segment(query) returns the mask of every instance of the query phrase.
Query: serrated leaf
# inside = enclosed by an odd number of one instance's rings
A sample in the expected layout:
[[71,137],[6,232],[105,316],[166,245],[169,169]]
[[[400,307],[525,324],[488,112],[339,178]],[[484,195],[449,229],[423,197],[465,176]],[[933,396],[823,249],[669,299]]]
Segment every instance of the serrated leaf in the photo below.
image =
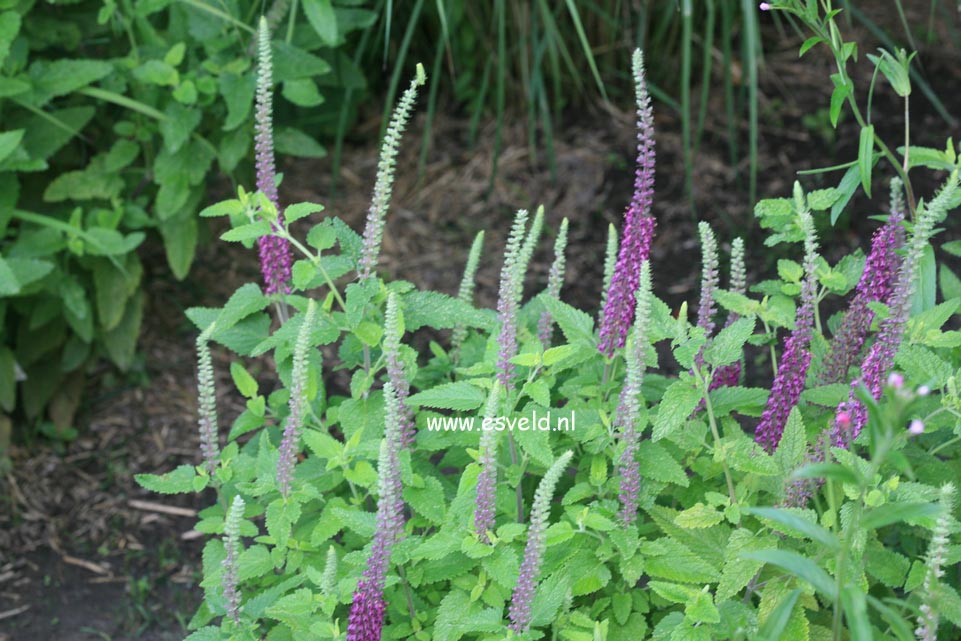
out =
[[717,366],[726,365],[739,360],[742,356],[744,344],[753,333],[756,324],[755,317],[741,318],[722,329],[710,342],[704,353],[705,360],[712,365]]
[[486,401],[487,395],[482,389],[465,381],[442,384],[410,396],[407,400],[409,405],[416,406],[463,411],[478,409]]
[[194,493],[194,479],[196,471],[193,465],[184,464],[179,466],[172,471],[162,475],[148,474],[138,474],[134,476],[137,483],[146,489],[161,494]]
[[702,397],[700,391],[694,388],[691,381],[682,379],[674,382],[665,392],[658,406],[658,412],[654,421],[652,439],[657,441],[668,436],[688,419],[701,401]]

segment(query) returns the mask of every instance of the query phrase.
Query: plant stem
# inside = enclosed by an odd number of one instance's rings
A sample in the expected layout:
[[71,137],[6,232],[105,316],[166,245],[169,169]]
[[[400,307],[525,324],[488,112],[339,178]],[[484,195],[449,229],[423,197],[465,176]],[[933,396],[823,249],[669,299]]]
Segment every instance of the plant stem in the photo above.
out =
[[[712,432],[715,446],[715,454],[721,452],[721,440],[717,424],[709,394],[710,380],[699,376],[703,382],[702,388],[705,405],[709,420],[710,427]],[[721,461],[732,505],[737,503],[735,488],[727,461],[726,457],[722,456]]]

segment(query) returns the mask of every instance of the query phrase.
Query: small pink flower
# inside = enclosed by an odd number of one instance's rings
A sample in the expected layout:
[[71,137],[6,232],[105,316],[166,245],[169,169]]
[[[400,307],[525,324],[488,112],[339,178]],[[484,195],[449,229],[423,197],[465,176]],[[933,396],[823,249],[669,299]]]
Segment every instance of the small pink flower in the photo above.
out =
[[766,2],[762,2],[759,6],[760,10],[764,11],[768,11],[772,9],[772,5],[770,3]]
[[888,377],[887,382],[888,386],[892,387],[897,390],[899,390],[903,387],[904,381],[903,375],[897,372],[892,372]]
[[926,385],[920,385],[916,391],[918,396],[925,397],[929,395],[931,391],[930,387]]
[[849,412],[845,411],[839,411],[836,416],[836,422],[839,427],[846,429],[850,427],[852,422],[851,416]]
[[908,431],[913,435],[918,435],[923,434],[925,430],[925,426],[923,422],[918,419],[913,419],[909,425]]

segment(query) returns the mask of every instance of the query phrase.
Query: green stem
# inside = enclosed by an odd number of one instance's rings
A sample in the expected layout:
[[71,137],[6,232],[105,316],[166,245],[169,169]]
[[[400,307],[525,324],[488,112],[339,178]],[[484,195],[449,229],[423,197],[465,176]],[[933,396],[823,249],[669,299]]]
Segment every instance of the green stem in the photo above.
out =
[[[710,379],[702,376],[698,372],[698,377],[701,378],[702,384],[703,396],[711,430],[714,441],[716,454],[721,452],[721,440],[709,393]],[[735,488],[729,467],[725,457],[722,453],[721,460],[732,506],[737,503],[736,493]]]

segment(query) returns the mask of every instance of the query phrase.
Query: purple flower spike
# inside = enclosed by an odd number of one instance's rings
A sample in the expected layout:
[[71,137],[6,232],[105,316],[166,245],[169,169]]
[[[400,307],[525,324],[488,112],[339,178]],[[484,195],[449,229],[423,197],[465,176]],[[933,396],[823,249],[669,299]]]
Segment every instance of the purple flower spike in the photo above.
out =
[[346,637],[350,641],[380,641],[386,608],[383,592],[393,546],[403,532],[403,506],[401,473],[397,454],[401,446],[398,401],[392,385],[389,381],[383,386],[386,406],[385,435],[381,445],[378,468],[379,476],[379,495],[377,508],[377,525],[368,560],[368,565],[355,591],[349,615]]
[[852,381],[849,398],[838,406],[838,412],[847,412],[851,417],[851,425],[846,428],[836,422],[832,427],[830,443],[838,447],[848,447],[867,423],[867,410],[856,396],[856,391],[862,383],[875,399],[879,399],[885,382],[893,366],[895,357],[900,347],[909,316],[915,278],[923,252],[929,241],[936,223],[944,219],[958,188],[958,173],[955,169],[935,198],[918,211],[913,234],[906,254],[899,268],[896,282],[890,297],[890,315],[882,321],[876,338],[862,364],[860,378]]
[[[479,461],[481,468],[477,478],[474,518],[474,531],[480,541],[484,543],[490,543],[488,532],[493,530],[495,526],[495,508],[497,469],[496,458],[497,432],[492,429],[481,432],[479,455]],[[501,392],[501,386],[495,382],[488,398],[484,414],[484,420],[492,419],[496,415]]]
[[840,383],[847,379],[848,372],[860,356],[874,316],[869,304],[876,301],[889,305],[901,259],[897,253],[904,241],[902,210],[891,211],[890,219],[873,236],[871,250],[867,258],[864,270],[846,314],[832,340],[821,377],[822,384]]
[[636,302],[634,297],[640,276],[640,266],[649,257],[656,221],[650,214],[654,191],[655,156],[654,123],[650,97],[646,86],[643,55],[639,49],[634,52],[633,62],[638,120],[638,154],[633,197],[625,213],[623,235],[614,272],[606,297],[599,336],[599,350],[609,358],[615,350],[624,346],[628,330],[633,320]]
[[289,496],[293,474],[299,448],[300,433],[307,404],[306,394],[307,382],[307,362],[309,342],[317,307],[315,300],[310,300],[301,325],[294,348],[288,415],[286,419],[278,456],[276,479],[279,490],[284,497]]
[[[738,237],[732,242],[731,253],[731,268],[729,290],[734,293],[743,295],[746,291],[746,273],[743,238]],[[717,368],[714,373],[709,389],[711,391],[723,387],[730,387],[737,386],[740,381],[741,361],[740,360]],[[739,318],[737,314],[732,312],[728,316],[725,326],[729,326]]]
[[573,452],[567,451],[555,460],[542,479],[536,491],[531,513],[530,524],[527,535],[527,543],[509,608],[510,629],[520,634],[529,628],[531,621],[531,608],[534,598],[542,560],[546,544],[546,532],[550,509],[550,504],[556,485],[569,462]]
[[499,351],[496,372],[497,379],[506,390],[513,389],[513,379],[515,367],[511,360],[517,354],[517,318],[523,283],[523,274],[519,266],[523,263],[522,246],[528,215],[527,210],[519,210],[515,218],[508,240],[500,279],[497,309],[500,328],[498,338]]
[[761,420],[756,429],[755,440],[769,452],[773,452],[779,444],[789,413],[797,404],[804,387],[807,372],[811,359],[809,345],[813,334],[817,287],[815,269],[817,257],[817,241],[812,217],[804,204],[803,196],[800,192],[800,186],[795,185],[795,198],[800,217],[800,225],[804,235],[805,254],[804,263],[805,278],[802,285],[800,298],[801,302],[796,315],[795,328],[785,342],[785,346],[767,404]]
[[[277,190],[273,135],[272,130],[272,62],[269,27],[266,19],[261,17],[258,33],[259,49],[259,66],[257,84],[255,118],[255,147],[257,187],[275,207],[277,214],[275,229],[282,228],[284,221]],[[288,293],[291,278],[292,256],[288,241],[276,235],[262,236],[258,241],[259,256],[267,294]]]
[[640,420],[641,390],[644,376],[646,352],[649,346],[648,337],[648,328],[650,320],[652,289],[649,260],[642,263],[640,285],[637,294],[637,311],[634,327],[634,332],[629,342],[626,355],[627,371],[625,383],[620,396],[615,418],[619,441],[624,444],[624,449],[617,462],[617,469],[620,480],[619,500],[621,504],[620,519],[626,525],[630,525],[636,520],[641,478],[640,469],[637,459],[637,452],[639,444],[638,429]]
[[386,604],[382,595],[382,590],[371,581],[363,578],[358,584],[348,619],[347,632],[347,641],[380,641],[386,609]]
[[409,448],[413,445],[415,436],[415,423],[413,413],[407,404],[410,388],[400,357],[401,340],[403,332],[396,293],[391,293],[388,298],[385,317],[384,352],[387,368],[388,377],[396,392],[400,416],[401,442],[404,448]]

